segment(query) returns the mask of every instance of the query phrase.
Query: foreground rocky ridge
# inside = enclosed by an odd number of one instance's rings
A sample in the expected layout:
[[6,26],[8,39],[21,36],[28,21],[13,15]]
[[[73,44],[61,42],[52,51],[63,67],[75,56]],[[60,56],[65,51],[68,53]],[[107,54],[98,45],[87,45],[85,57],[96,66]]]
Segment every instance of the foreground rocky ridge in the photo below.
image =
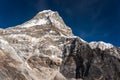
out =
[[120,80],[120,49],[110,44],[102,42],[93,42],[89,43],[85,41],[80,38],[73,35],[71,29],[65,25],[62,19],[57,12],[54,12],[50,10],[46,10],[39,13],[32,19],[18,26],[0,30],[0,80],[77,80],[75,79],[82,80]]

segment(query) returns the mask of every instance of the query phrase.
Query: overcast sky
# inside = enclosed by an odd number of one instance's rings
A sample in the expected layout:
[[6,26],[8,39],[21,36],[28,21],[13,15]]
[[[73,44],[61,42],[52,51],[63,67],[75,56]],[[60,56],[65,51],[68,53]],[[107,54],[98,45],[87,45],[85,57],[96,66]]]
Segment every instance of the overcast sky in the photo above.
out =
[[103,41],[111,43],[117,46],[120,46],[120,0],[0,0],[0,27],[3,28],[4,28],[17,25],[22,23],[30,19],[35,16],[38,12],[43,10],[50,9],[54,11],[58,11],[59,13],[62,17],[67,25],[72,28],[74,34],[80,37],[89,42],[92,41]]

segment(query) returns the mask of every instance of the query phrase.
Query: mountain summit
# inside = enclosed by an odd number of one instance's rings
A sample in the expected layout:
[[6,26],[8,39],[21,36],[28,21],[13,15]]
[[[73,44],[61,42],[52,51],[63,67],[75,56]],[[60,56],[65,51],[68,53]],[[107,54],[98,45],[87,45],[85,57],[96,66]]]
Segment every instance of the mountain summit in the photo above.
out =
[[66,26],[64,22],[57,12],[55,12],[50,10],[47,10],[40,12],[34,17],[30,20],[20,25],[13,27],[12,27],[5,29],[0,29],[0,80],[77,80],[120,80],[120,49],[109,43],[101,42],[103,41],[95,42],[91,42],[89,43],[76,36],[74,36],[71,29],[67,26]]
[[68,36],[72,36],[72,32],[70,28],[66,26],[62,19],[57,12],[54,12],[50,10],[45,10],[41,12],[40,12],[34,17],[32,17],[34,18],[26,22],[21,25],[19,25],[19,27],[26,28],[34,27],[37,26],[41,26],[42,28],[42,26],[50,28],[54,28],[58,30],[59,30],[60,33],[67,36],[68,34]]

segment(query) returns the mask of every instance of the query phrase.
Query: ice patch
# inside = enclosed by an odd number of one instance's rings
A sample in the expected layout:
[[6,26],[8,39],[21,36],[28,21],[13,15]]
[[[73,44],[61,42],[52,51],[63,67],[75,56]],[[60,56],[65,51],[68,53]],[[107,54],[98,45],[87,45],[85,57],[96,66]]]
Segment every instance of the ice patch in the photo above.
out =
[[27,28],[37,25],[42,25],[47,23],[47,20],[45,19],[41,19],[37,20],[32,20],[25,23],[21,25],[19,25],[23,28]]
[[56,47],[52,45],[48,46],[53,49],[53,48],[57,48]]
[[52,54],[51,58],[55,58],[54,54],[53,56]]
[[0,44],[8,44],[8,42],[2,39],[0,39]]

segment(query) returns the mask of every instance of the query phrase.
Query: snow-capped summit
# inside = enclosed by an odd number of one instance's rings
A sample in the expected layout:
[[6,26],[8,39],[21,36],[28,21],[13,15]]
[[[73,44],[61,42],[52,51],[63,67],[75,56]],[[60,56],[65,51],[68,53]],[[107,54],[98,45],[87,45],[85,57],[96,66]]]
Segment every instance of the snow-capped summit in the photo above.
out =
[[27,28],[39,25],[39,26],[49,23],[49,22],[48,18],[54,14],[56,12],[54,12],[50,10],[45,10],[41,12],[40,12],[34,17],[32,17],[34,18],[26,22],[21,25],[17,25],[20,27]]
[[43,17],[40,15],[43,15],[47,17],[51,16],[57,13],[58,14],[57,12],[50,10],[44,10],[40,12],[33,18]]
[[[26,22],[21,25],[18,26],[26,28],[31,27],[38,25],[43,25],[49,23],[53,23],[54,25],[57,24],[59,26],[63,27],[64,24],[65,25],[64,23],[63,25],[63,21],[61,17],[60,17],[58,13],[50,10],[45,10],[41,12],[40,12],[37,14],[35,14],[37,15],[30,20]],[[61,25],[62,25],[62,26],[61,26]]]
[[109,49],[114,47],[112,44],[103,42],[104,41],[98,41],[100,42],[92,41],[94,42],[90,42],[89,44],[92,49],[98,48],[102,50]]
[[30,20],[20,25],[16,26],[17,27],[24,28],[37,27],[35,26],[43,27],[47,25],[47,27],[51,28],[55,28],[57,30],[61,31],[61,35],[65,35],[64,36],[66,35],[73,36],[72,31],[68,26],[66,26],[63,20],[59,15],[58,12],[56,12],[49,10],[45,10],[41,12],[40,12],[37,14],[35,14],[37,15]]
[[48,13],[49,12],[54,13],[54,11],[50,10],[42,10],[44,11],[40,11],[38,14],[44,13]]

